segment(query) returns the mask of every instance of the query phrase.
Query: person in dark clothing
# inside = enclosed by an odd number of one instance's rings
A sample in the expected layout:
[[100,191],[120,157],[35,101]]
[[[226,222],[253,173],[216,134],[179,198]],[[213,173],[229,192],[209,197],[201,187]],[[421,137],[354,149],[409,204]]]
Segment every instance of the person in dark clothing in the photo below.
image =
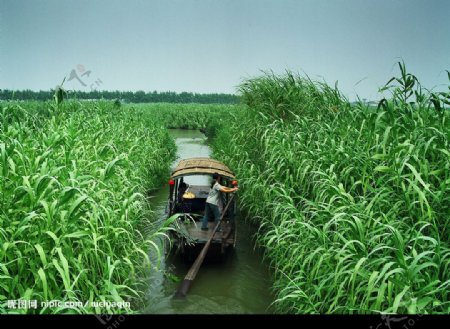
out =
[[188,187],[188,183],[187,185],[184,181],[182,181],[178,189],[178,195],[177,199],[180,204],[183,200],[183,196],[186,191]]

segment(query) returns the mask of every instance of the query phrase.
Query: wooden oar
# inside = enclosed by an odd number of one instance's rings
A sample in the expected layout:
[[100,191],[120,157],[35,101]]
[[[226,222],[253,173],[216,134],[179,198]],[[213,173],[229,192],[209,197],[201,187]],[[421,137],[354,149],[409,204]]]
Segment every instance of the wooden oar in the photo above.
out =
[[234,193],[230,199],[223,212],[222,215],[208,240],[190,269],[182,282],[179,287],[174,297],[185,297],[202,264],[205,257],[209,248],[213,238],[227,211],[229,206],[234,198]]

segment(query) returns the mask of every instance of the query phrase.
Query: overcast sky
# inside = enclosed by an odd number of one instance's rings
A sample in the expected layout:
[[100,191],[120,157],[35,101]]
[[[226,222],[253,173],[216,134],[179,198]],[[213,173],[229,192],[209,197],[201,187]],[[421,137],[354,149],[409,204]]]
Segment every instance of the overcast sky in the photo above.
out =
[[394,63],[403,58],[408,70],[415,74],[425,87],[440,89],[448,82],[445,70],[450,70],[450,0],[295,0],[175,0],[171,1],[117,0],[0,0],[0,89],[19,89],[46,90],[53,88],[72,72],[80,78],[64,82],[67,89],[88,90],[92,88],[108,90],[120,90],[216,92],[234,93],[242,79],[256,76],[263,70],[272,70],[277,73],[288,69],[333,84],[337,79],[340,89],[353,100],[356,93],[362,98],[377,99],[377,89],[398,71]]

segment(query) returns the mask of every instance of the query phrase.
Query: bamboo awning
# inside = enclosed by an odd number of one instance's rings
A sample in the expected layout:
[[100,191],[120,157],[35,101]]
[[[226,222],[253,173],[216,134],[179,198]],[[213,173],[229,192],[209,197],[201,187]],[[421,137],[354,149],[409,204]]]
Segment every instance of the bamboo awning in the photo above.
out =
[[222,176],[231,179],[235,179],[235,175],[230,169],[221,162],[210,158],[204,157],[195,157],[197,158],[192,158],[181,160],[177,166],[172,173],[172,178],[191,175],[211,174],[217,173]]

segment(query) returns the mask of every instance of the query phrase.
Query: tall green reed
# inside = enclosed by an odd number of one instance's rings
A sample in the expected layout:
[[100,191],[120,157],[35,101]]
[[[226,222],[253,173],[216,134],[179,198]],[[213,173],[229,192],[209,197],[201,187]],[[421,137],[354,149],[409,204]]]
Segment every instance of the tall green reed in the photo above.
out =
[[401,77],[390,79],[384,91],[391,91],[391,97],[382,100],[377,109],[361,102],[352,106],[336,88],[288,73],[283,76],[276,76],[270,73],[244,82],[239,89],[248,108],[235,114],[233,125],[222,126],[215,141],[215,156],[227,162],[240,176],[240,204],[252,217],[252,221],[259,226],[258,240],[266,249],[266,256],[275,270],[276,309],[281,313],[448,313],[450,305],[448,292],[450,255],[448,218],[450,201],[449,111],[444,109],[449,94],[424,92],[415,76],[407,73],[404,64],[400,63]]
[[[145,236],[142,228],[151,224],[152,216],[147,200],[147,191],[161,185],[168,172],[168,167],[174,157],[175,145],[166,131],[145,114],[119,109],[106,101],[84,104],[76,102],[65,102],[57,105],[38,103],[3,103],[0,118],[0,304],[0,312],[81,313],[100,313],[131,312],[142,305],[145,274],[157,265],[150,262],[149,250],[157,247],[153,240],[164,235],[165,226]],[[109,301],[131,301],[132,308],[88,307],[72,309],[7,310],[6,301],[20,298],[41,301],[53,300],[90,302]]]

